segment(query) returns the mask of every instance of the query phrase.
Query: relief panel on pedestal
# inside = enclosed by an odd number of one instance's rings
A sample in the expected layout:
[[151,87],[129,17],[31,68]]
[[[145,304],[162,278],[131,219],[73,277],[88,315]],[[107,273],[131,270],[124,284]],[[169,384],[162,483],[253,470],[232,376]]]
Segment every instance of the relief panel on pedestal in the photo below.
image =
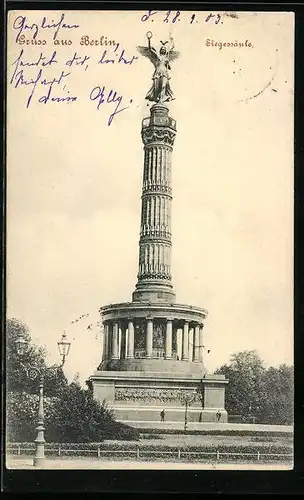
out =
[[179,405],[183,405],[182,401],[187,397],[194,403],[199,404],[200,402],[200,396],[196,390],[189,390],[169,389],[135,388],[115,388],[115,401],[137,401],[149,403],[175,403]]

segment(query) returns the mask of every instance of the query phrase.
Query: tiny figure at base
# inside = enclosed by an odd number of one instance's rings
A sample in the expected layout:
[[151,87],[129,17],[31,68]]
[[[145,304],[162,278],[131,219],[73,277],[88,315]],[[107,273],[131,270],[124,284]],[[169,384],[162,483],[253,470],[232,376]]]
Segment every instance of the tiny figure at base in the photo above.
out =
[[160,412],[161,422],[164,422],[165,418],[165,413],[164,409]]
[[217,422],[219,422],[221,418],[221,413],[222,412],[218,411],[217,410],[216,417]]
[[202,412],[200,412],[199,417],[199,422],[202,422]]

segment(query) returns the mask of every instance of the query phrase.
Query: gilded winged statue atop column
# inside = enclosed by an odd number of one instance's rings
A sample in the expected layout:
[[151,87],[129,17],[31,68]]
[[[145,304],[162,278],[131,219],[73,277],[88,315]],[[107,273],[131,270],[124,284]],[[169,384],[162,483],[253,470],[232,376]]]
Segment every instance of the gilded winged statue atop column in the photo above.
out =
[[158,53],[155,48],[151,46],[152,33],[148,31],[147,35],[148,43],[148,47],[140,46],[137,47],[139,52],[153,63],[155,70],[152,78],[153,82],[152,86],[146,96],[146,99],[158,103],[162,103],[170,101],[174,99],[172,90],[171,89],[169,81],[171,78],[169,72],[171,69],[170,62],[178,58],[179,52],[174,49],[173,37],[170,37],[170,41],[160,42],[161,46]]

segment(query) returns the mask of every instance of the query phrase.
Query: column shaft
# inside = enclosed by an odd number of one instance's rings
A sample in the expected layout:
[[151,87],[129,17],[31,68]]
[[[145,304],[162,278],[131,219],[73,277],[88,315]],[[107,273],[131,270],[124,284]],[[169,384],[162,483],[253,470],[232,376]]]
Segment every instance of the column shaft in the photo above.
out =
[[197,362],[200,360],[200,329],[199,325],[197,325],[195,326],[194,335],[194,361]]
[[[142,138],[144,145],[144,164],[141,217],[139,262],[138,267],[138,280],[135,291],[132,297],[134,301],[149,299],[154,295],[156,299],[164,299],[168,302],[174,302],[175,296],[171,282],[171,226],[170,217],[172,196],[170,167],[171,155],[176,134],[176,123],[168,114],[169,110],[166,106],[159,103],[151,107],[149,119],[145,118],[142,124]],[[156,288],[166,293],[161,297],[156,295]],[[157,283],[150,286],[150,279],[157,280]]]
[[123,324],[120,331],[121,332],[120,349],[120,359],[125,359],[126,355],[126,332],[127,330],[124,324]]
[[118,333],[118,358],[121,359],[122,355],[122,340],[123,332],[119,324]]
[[189,327],[188,340],[188,359],[191,363],[193,361],[194,351],[194,330],[192,326],[190,329]]
[[104,324],[103,337],[103,357],[102,355],[103,360],[106,360],[108,357],[108,346],[109,326],[106,324]]
[[153,345],[153,321],[151,320],[147,320],[146,342],[146,356],[147,358],[151,358],[152,357]]
[[128,324],[128,338],[127,357],[130,358],[134,358],[134,326],[133,321],[129,321]]
[[171,359],[172,357],[172,322],[171,320],[167,320],[166,330],[166,334],[165,353],[165,359]]
[[177,331],[177,356],[178,360],[181,360],[182,356],[182,344],[183,330],[180,328],[178,328]]
[[119,340],[119,327],[118,323],[113,323],[112,342],[112,354],[111,358],[113,359],[117,359],[119,358],[118,354]]
[[189,333],[189,326],[188,322],[186,322],[184,323],[183,334],[182,355],[182,360],[188,361],[188,351]]
[[199,332],[199,359],[202,363],[203,359],[203,325],[200,325]]

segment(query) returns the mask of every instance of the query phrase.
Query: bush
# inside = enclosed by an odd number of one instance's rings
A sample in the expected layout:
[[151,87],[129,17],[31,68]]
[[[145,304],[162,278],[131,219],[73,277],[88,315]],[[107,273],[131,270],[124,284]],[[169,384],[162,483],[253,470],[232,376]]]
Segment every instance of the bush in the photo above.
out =
[[106,439],[110,439],[125,440],[129,441],[130,440],[136,440],[136,441],[140,439],[140,435],[138,430],[125,424],[120,423],[116,422],[112,422],[112,425],[107,435]]
[[[115,421],[111,411],[105,404],[102,405],[95,400],[89,390],[81,389],[77,384],[73,383],[63,389],[58,397],[44,397],[45,427],[45,437],[47,442],[81,442],[100,442],[106,439],[139,440],[139,432],[133,428]],[[9,392],[7,396],[7,441],[33,441],[36,437],[37,416],[38,408],[38,395],[30,394],[23,392]]]
[[119,439],[138,439],[139,435],[135,429],[131,428],[126,425],[116,422],[111,411],[105,403],[101,404],[93,398],[92,392],[86,389],[82,389],[78,384],[73,382],[63,391],[59,400],[58,400],[54,419],[49,434],[49,440],[61,442],[94,442],[112,438]]
[[[30,394],[26,392],[9,392],[6,399],[7,437],[8,441],[23,441],[34,440],[36,437],[36,433],[38,406],[38,395]],[[56,410],[57,402],[57,398],[53,397],[44,397],[44,403],[45,423],[46,429],[50,426]]]

